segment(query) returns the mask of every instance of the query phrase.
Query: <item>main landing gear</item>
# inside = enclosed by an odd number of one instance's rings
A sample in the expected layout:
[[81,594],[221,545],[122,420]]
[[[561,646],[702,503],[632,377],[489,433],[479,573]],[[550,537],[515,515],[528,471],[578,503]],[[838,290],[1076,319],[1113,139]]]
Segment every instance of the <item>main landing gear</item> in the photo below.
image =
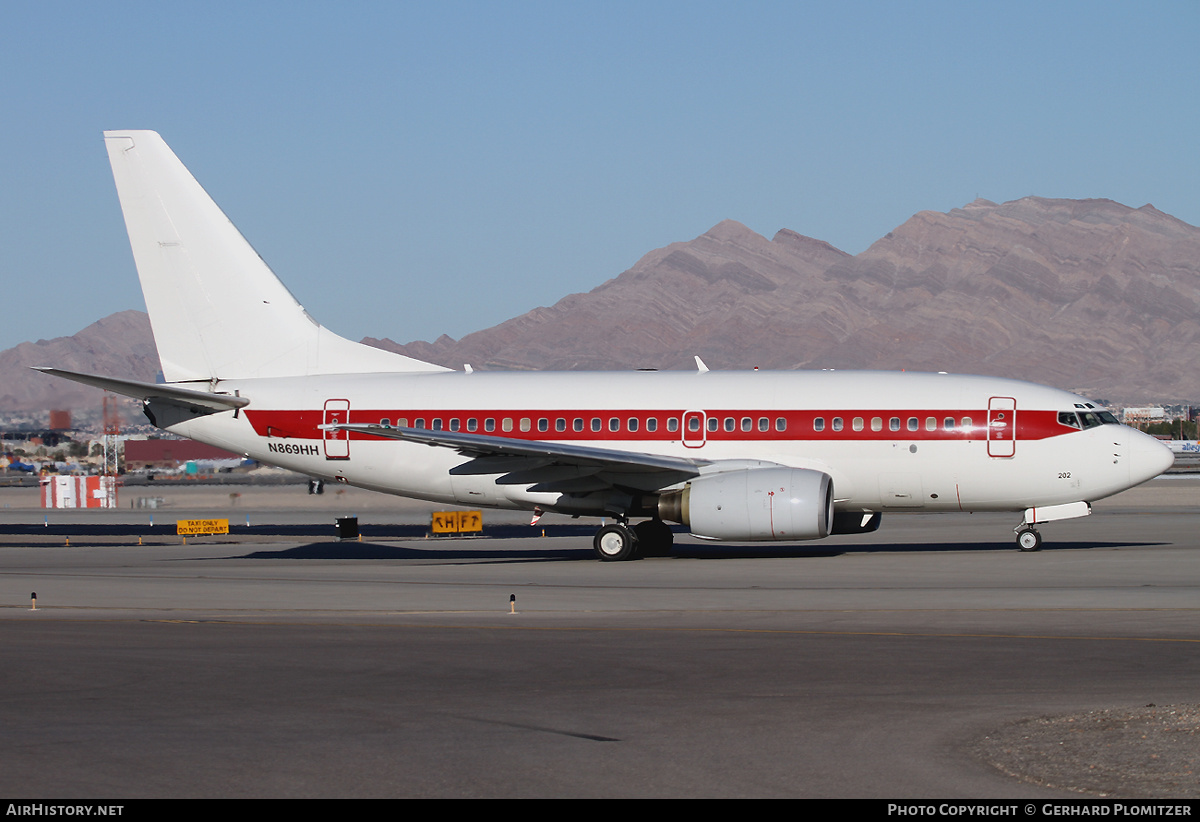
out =
[[637,554],[637,540],[633,530],[624,524],[615,523],[602,526],[594,537],[593,544],[595,552],[602,561],[619,561],[633,559]]
[[606,525],[600,528],[593,539],[593,548],[601,561],[622,561],[644,557],[669,555],[673,540],[673,534],[669,526],[657,519],[646,520],[631,528],[625,519],[618,522]]

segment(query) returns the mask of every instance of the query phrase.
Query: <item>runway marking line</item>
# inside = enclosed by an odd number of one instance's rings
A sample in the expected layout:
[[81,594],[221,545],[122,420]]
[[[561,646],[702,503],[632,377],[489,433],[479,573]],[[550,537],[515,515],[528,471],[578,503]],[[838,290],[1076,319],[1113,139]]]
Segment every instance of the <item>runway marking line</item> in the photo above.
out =
[[[897,631],[843,631],[794,629],[638,627],[630,628],[607,626],[583,627],[526,626],[517,625],[471,625],[363,622],[329,622],[252,620],[248,619],[196,618],[60,619],[49,617],[49,621],[84,623],[151,623],[185,625],[196,624],[238,626],[387,628],[553,632],[679,633],[750,634],[813,636],[858,636],[914,638],[1025,639],[1176,643],[1200,643],[1200,638],[1093,636],[1070,635]],[[412,615],[419,612],[406,611],[397,614]],[[426,612],[446,614],[450,612]]]

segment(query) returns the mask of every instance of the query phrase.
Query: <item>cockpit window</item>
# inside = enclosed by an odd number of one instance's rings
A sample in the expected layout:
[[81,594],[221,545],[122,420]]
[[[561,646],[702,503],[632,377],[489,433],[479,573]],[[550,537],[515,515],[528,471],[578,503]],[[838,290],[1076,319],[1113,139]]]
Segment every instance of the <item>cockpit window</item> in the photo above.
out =
[[1120,424],[1114,415],[1108,411],[1094,410],[1083,410],[1076,412],[1058,412],[1058,423],[1075,428],[1086,429],[1107,424]]
[[1080,423],[1074,412],[1058,412],[1058,422],[1062,425],[1072,427],[1077,429],[1081,427]]

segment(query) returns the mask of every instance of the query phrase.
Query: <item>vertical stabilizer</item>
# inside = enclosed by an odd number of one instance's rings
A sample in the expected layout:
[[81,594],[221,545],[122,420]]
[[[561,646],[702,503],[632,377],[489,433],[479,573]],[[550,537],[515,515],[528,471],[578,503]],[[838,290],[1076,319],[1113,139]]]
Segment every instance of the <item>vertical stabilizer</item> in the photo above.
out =
[[170,382],[344,373],[444,371],[441,367],[357,343],[336,335],[312,319],[188,171],[157,133],[150,131],[105,131],[106,145],[165,378]]

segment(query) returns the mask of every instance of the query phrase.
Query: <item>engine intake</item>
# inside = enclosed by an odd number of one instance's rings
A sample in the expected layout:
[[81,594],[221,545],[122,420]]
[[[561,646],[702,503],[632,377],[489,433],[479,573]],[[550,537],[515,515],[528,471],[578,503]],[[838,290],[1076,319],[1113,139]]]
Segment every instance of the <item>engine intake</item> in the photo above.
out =
[[746,469],[704,476],[691,481],[681,490],[664,494],[659,498],[658,511],[661,519],[683,523],[697,536],[723,540],[792,541],[821,539],[829,535],[834,517],[832,478],[825,473],[812,470],[779,467]]

